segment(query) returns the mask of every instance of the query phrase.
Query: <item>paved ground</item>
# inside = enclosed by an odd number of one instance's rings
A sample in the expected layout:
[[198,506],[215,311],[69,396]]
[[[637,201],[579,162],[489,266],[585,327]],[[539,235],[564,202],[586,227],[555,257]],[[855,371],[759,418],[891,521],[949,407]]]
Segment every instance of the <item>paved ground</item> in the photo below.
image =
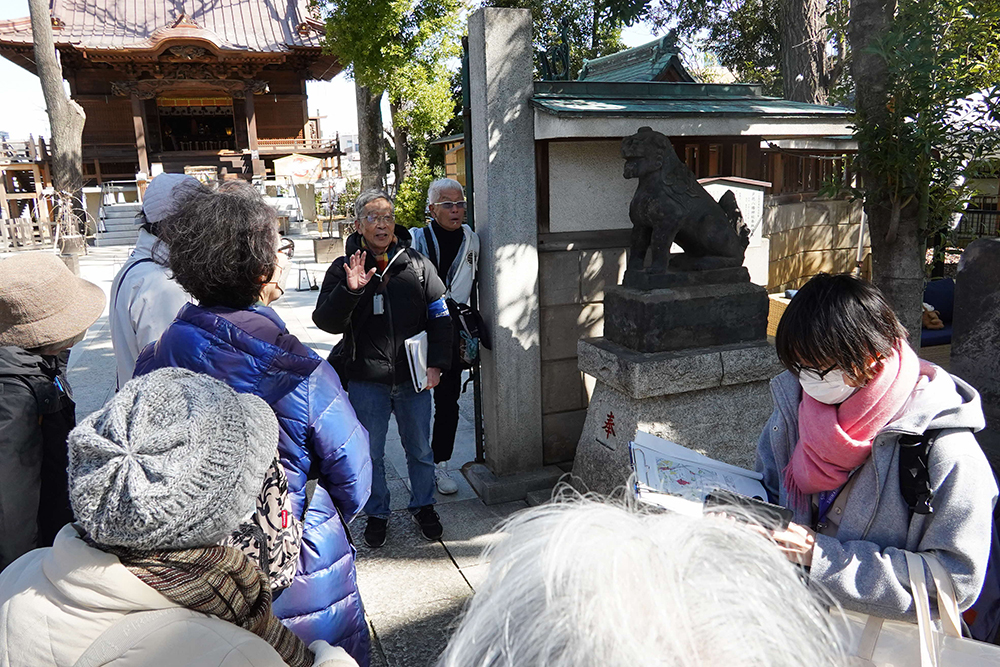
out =
[[[523,501],[490,507],[484,505],[459,472],[452,475],[459,485],[458,494],[437,497],[439,511],[445,530],[443,540],[431,543],[421,538],[406,509],[409,496],[405,457],[393,424],[386,450],[386,469],[392,495],[392,514],[387,545],[378,551],[366,548],[361,539],[365,517],[359,518],[351,525],[359,548],[357,567],[360,586],[374,638],[373,665],[391,667],[423,667],[432,664],[445,645],[457,615],[484,575],[486,564],[480,560],[481,550],[494,538],[490,531],[505,517],[527,506]],[[75,393],[78,419],[101,407],[115,390],[115,369],[106,311],[71,354],[69,377]],[[313,263],[310,239],[300,239],[284,298],[274,304],[276,312],[286,321],[289,330],[324,357],[340,337],[317,330],[310,317],[318,291],[296,291],[299,268],[307,271],[321,284],[326,267]],[[101,286],[109,294],[112,279],[128,256],[129,248],[90,248],[87,256],[81,258],[81,276]],[[475,458],[471,387],[462,400],[460,421],[453,462],[455,469]]]

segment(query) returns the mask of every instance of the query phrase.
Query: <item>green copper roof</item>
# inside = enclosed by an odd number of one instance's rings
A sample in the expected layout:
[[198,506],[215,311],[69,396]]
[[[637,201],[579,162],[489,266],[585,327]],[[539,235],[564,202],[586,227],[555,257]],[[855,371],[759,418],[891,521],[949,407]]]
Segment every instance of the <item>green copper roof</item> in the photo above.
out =
[[729,116],[812,116],[835,117],[850,114],[852,110],[842,107],[808,104],[763,96],[759,84],[711,84],[654,82],[642,83],[571,81],[535,82],[532,105],[545,112],[562,116],[629,116],[694,115],[703,114]]
[[578,78],[581,81],[644,82],[669,80],[672,74],[675,80],[695,82],[680,60],[676,43],[676,33],[672,31],[668,35],[643,45],[592,60],[586,60]]

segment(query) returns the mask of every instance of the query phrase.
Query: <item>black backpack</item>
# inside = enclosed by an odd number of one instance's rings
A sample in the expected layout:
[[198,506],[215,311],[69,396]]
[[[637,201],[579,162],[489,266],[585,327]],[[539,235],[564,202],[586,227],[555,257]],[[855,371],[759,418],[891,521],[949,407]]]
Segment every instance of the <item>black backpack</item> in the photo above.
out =
[[[932,430],[918,436],[905,435],[900,437],[899,460],[899,483],[900,491],[912,514],[932,514],[934,495],[931,488],[928,465],[930,450],[941,431]],[[1000,574],[997,567],[1000,562],[1000,540],[995,522],[991,523],[992,535],[990,554],[983,587],[975,603],[961,615],[969,635],[976,640],[993,643],[1000,628]]]

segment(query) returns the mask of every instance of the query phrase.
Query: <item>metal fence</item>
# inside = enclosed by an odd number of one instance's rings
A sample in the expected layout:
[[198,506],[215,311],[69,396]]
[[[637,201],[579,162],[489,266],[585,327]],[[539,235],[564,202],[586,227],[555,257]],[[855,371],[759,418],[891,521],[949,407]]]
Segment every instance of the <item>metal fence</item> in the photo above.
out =
[[953,234],[956,242],[963,246],[975,239],[987,237],[1000,237],[1000,210],[998,210],[998,196],[982,196],[974,198],[964,212]]

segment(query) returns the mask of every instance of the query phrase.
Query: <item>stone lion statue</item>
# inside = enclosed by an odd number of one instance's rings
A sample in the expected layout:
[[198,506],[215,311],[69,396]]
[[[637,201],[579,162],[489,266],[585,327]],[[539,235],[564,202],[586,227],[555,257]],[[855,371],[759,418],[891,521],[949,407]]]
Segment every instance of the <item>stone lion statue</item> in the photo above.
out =
[[[665,273],[669,269],[682,270],[707,270],[742,266],[751,231],[744,223],[732,191],[728,191],[719,203],[699,184],[695,176],[677,156],[668,137],[647,127],[640,127],[637,133],[622,140],[622,153],[625,163],[623,176],[627,179],[638,178],[639,182],[628,212],[633,226],[628,264],[628,271],[642,272],[647,249],[652,245],[652,260],[649,273]],[[671,256],[670,249],[675,242],[684,249],[684,253]]]

